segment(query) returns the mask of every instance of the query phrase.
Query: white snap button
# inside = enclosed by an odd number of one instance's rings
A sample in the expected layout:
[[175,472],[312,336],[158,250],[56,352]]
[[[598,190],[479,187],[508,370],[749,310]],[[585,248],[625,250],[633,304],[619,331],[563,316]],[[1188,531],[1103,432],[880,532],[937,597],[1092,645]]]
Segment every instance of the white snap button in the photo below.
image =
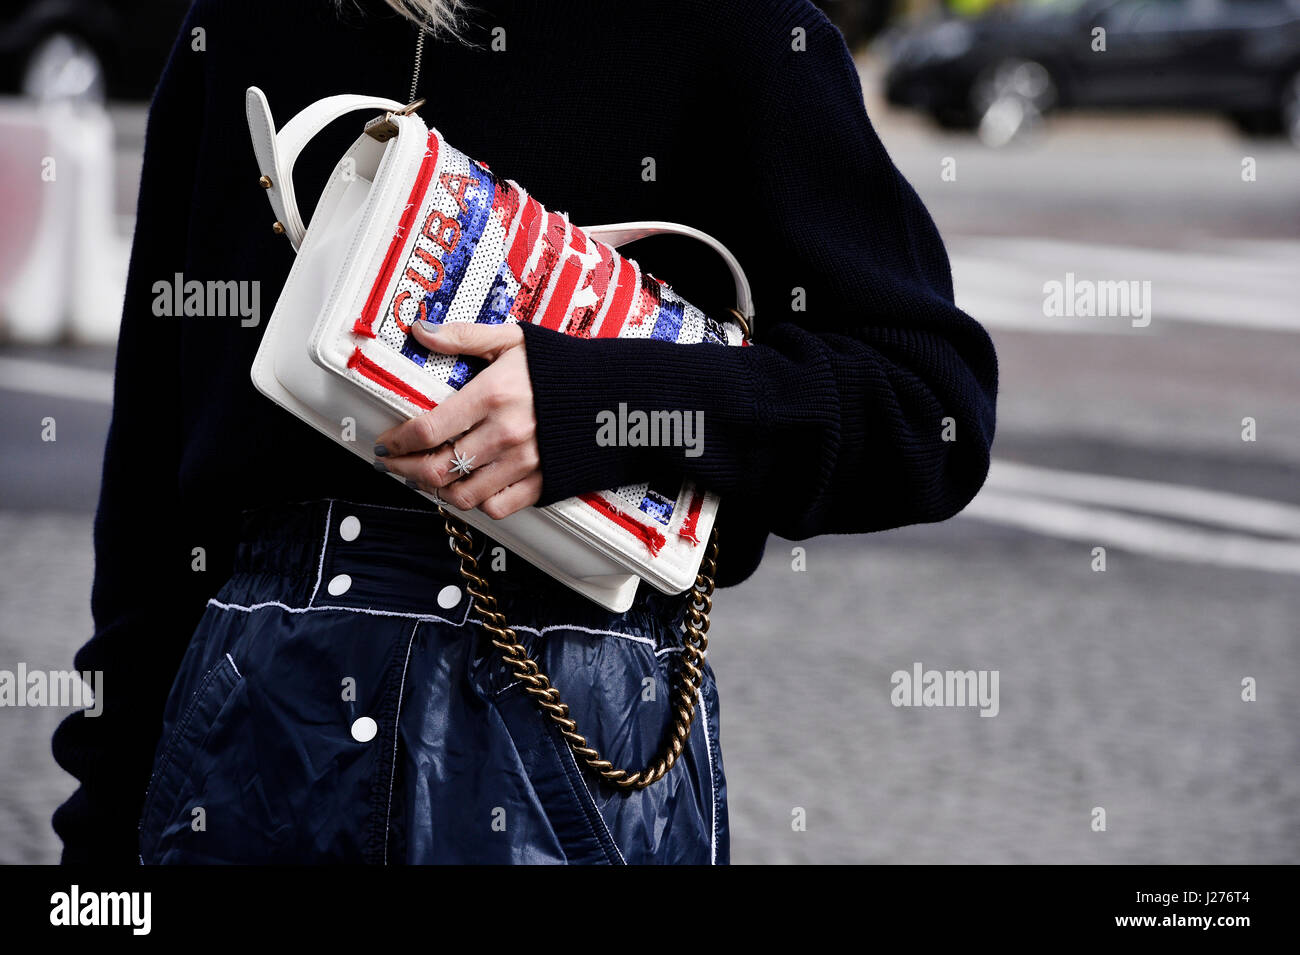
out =
[[350,588],[352,584],[352,580],[350,576],[346,574],[340,574],[331,579],[327,586],[328,593],[333,596],[339,596],[347,592]]
[[454,585],[448,585],[441,589],[437,597],[437,602],[440,607],[444,609],[449,609],[456,606],[461,601],[461,592],[460,588]]
[[359,535],[361,527],[359,519],[355,516],[349,515],[342,520],[339,526],[339,535],[345,541],[350,542],[356,539]]
[[370,741],[376,737],[378,728],[376,722],[372,717],[364,716],[355,720],[351,727],[351,734],[356,741],[364,743]]

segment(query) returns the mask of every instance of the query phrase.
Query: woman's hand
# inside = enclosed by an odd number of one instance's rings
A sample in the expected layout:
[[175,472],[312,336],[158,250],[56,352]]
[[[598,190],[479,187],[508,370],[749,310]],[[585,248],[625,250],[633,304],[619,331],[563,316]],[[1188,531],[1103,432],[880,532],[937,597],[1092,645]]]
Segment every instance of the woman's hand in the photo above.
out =
[[[410,486],[437,493],[442,500],[463,511],[476,507],[498,520],[539,500],[542,484],[532,389],[526,359],[523,333],[516,324],[485,325],[469,323],[436,325],[419,321],[412,327],[416,340],[434,352],[484,357],[491,363],[439,406],[383,433],[375,441],[376,468],[404,476]],[[456,452],[473,467],[467,476],[452,467]]]

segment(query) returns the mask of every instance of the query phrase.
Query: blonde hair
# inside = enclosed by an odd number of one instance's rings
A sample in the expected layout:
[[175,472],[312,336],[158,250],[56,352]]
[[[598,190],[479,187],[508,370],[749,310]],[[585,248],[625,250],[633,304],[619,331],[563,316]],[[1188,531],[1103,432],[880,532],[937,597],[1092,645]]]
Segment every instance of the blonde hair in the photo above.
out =
[[[442,32],[456,36],[460,35],[463,24],[462,14],[469,5],[463,0],[385,0],[388,6],[414,23],[422,25],[434,32]],[[345,0],[334,0],[336,8],[341,11]]]
[[386,0],[389,6],[417,24],[423,24],[433,30],[440,30],[455,34],[459,31],[461,24],[462,0]]

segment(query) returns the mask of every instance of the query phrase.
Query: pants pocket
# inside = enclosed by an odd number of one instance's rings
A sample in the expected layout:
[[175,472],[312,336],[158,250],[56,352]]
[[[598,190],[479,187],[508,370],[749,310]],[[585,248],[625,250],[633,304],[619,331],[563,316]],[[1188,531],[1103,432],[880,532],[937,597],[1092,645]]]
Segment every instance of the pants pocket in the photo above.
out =
[[554,724],[540,709],[520,684],[506,690],[495,699],[494,705],[514,745],[525,775],[567,861],[574,864],[620,865],[624,862],[573,754]]
[[[598,840],[618,854],[618,861],[631,864],[707,864],[717,859],[719,840],[725,838],[725,810],[716,722],[708,711],[716,702],[716,692],[709,674],[705,682],[706,703],[698,707],[689,740],[668,775],[643,789],[626,791],[604,783],[590,770],[582,769],[564,739],[521,685],[514,685],[498,694],[499,705],[508,700],[517,710],[506,721],[523,758],[547,765],[537,753],[545,742],[550,775],[534,784],[550,784],[550,805],[576,801],[584,812],[594,803],[598,818],[591,820]],[[674,694],[679,652],[668,643],[668,633],[629,627],[626,632],[551,625],[543,635],[522,637],[525,647],[558,690],[586,743],[613,765],[633,772],[645,769],[662,754],[675,713]],[[568,794],[559,769],[567,770],[574,790]],[[576,811],[561,818],[572,823]]]
[[177,810],[193,760],[202,750],[205,741],[218,716],[242,681],[242,676],[228,652],[203,675],[157,758],[142,813],[140,827],[140,853],[142,862],[152,862],[161,837],[166,833],[193,825],[193,819],[179,817]]
[[215,613],[201,623],[168,704],[169,716],[140,828],[141,860],[147,863],[240,864],[362,863],[384,861],[391,801],[398,699],[405,655],[417,626],[405,618],[379,619],[349,612],[291,613],[270,609],[255,613]]

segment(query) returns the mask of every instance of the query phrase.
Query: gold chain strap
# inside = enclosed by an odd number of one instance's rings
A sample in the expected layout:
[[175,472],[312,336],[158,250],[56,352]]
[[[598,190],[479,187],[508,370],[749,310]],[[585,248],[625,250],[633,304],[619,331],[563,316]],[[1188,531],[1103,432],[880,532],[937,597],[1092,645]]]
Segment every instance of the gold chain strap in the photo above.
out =
[[690,595],[685,625],[686,635],[671,699],[676,714],[661,756],[639,773],[617,768],[599,754],[580,733],[558,691],[530,656],[497,608],[496,598],[490,593],[487,580],[477,571],[477,560],[471,552],[472,540],[467,525],[440,506],[439,511],[445,519],[445,528],[460,559],[460,572],[493,645],[500,651],[503,661],[545,714],[556,725],[576,758],[609,784],[623,790],[643,789],[665,776],[683,752],[690,734],[703,675],[702,665],[707,646],[718,547],[716,525]]

